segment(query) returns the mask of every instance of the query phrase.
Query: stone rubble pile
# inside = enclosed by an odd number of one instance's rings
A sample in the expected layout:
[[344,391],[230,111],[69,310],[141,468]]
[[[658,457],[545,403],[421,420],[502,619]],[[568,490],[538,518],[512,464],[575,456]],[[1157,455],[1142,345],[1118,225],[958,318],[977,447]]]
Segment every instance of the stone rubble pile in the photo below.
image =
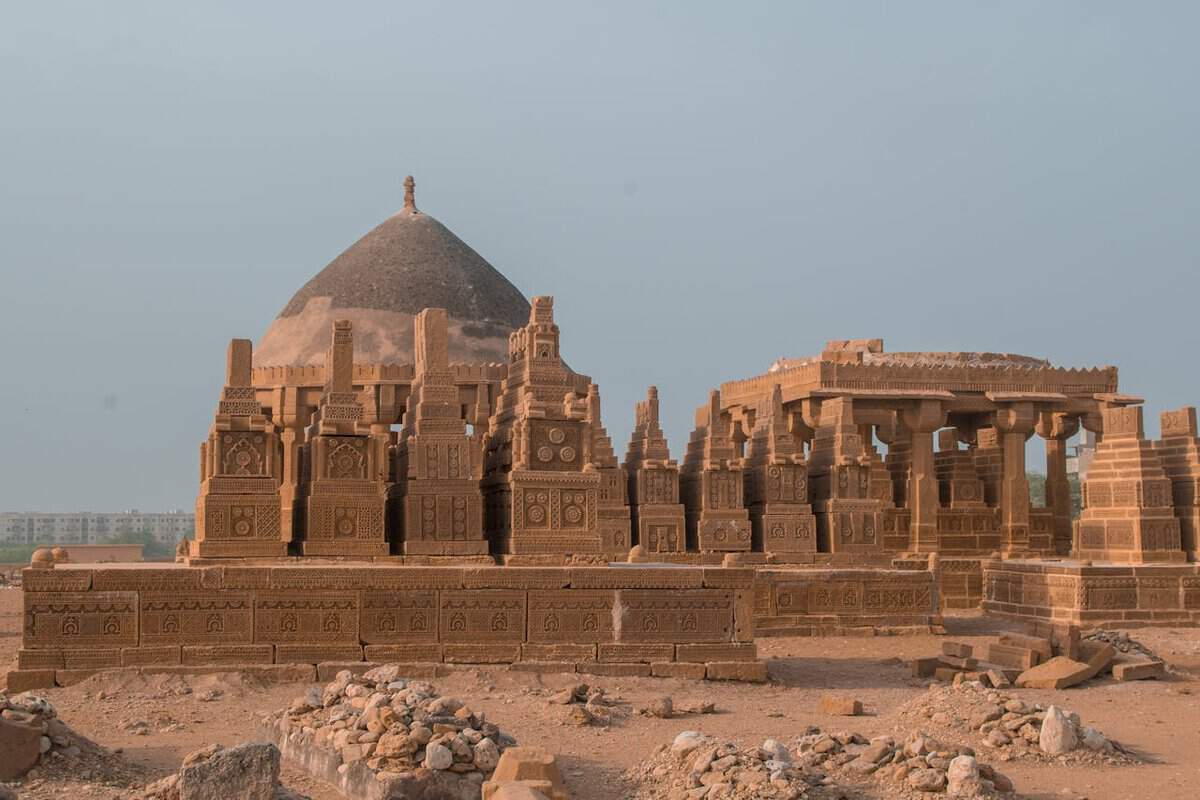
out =
[[442,696],[426,681],[404,679],[400,665],[380,665],[358,676],[344,669],[325,687],[312,687],[285,710],[265,719],[267,727],[289,739],[292,746],[311,746],[330,754],[338,763],[337,772],[342,775],[351,769],[369,769],[377,782],[405,784],[437,772],[442,783],[451,778],[478,796],[479,787],[496,767],[503,749],[516,743],[479,711],[473,711],[460,700]]
[[119,756],[75,732],[59,718],[53,705],[45,698],[32,692],[10,695],[0,692],[0,781],[8,782],[23,779],[25,788],[36,789],[43,781],[64,778],[74,781],[117,787],[127,787],[141,782],[142,772]]
[[636,796],[656,800],[795,800],[878,796],[882,790],[888,798],[924,798],[936,793],[961,798],[1013,797],[1012,781],[988,765],[978,762],[971,748],[946,746],[918,732],[901,741],[887,736],[868,739],[856,733],[841,732],[827,733],[810,726],[803,735],[795,738],[790,746],[776,739],[767,739],[759,746],[745,747],[717,740],[696,731],[681,732],[670,746],[662,746],[651,759],[626,773],[626,780],[639,786]]
[[1095,629],[1083,635],[1082,639],[1110,644],[1120,653],[1124,654],[1139,655],[1150,660],[1159,660],[1158,655],[1146,645],[1134,639],[1126,632],[1101,629]]
[[906,726],[927,728],[946,738],[971,740],[976,737],[984,752],[995,754],[996,760],[1008,762],[1015,759],[1056,760],[1091,763],[1124,764],[1136,762],[1118,743],[1110,740],[1097,730],[1083,725],[1078,716],[1051,706],[1047,708],[972,682],[966,682],[955,686],[931,686],[928,692],[903,706],[897,713]]

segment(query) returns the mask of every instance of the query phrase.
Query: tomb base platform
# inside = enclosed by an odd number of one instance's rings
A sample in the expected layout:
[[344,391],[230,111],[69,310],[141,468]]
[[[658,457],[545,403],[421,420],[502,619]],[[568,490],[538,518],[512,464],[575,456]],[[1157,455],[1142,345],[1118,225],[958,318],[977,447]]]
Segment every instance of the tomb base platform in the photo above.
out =
[[928,571],[863,568],[770,568],[757,569],[754,599],[755,633],[757,637],[784,636],[867,635],[898,633],[943,633],[934,574]]
[[[936,567],[939,603],[942,613],[978,609],[983,598],[983,565],[991,556],[952,556],[940,555]],[[929,555],[910,555],[894,559],[891,566],[896,569],[922,571],[929,569]]]
[[1068,560],[993,560],[983,561],[983,608],[988,614],[1019,620],[1051,621],[1078,625],[1082,627],[1200,626],[1200,564],[1172,564],[1136,565]]
[[50,680],[64,686],[107,668],[240,668],[335,663],[395,663],[437,665],[510,665],[515,669],[618,675],[675,675],[715,679],[766,680],[766,668],[754,648],[754,569],[630,564],[549,567],[441,566],[283,559],[241,563],[59,565],[23,571],[24,636],[11,680],[20,685]]

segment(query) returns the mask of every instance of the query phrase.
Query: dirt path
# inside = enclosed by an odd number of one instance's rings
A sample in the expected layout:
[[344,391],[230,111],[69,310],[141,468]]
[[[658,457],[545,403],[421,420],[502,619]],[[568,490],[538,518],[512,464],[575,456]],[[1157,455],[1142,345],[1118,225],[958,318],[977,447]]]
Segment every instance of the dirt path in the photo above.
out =
[[[766,686],[640,678],[597,678],[590,681],[628,702],[631,712],[658,695],[671,695],[678,705],[698,699],[716,702],[717,714],[661,720],[629,712],[607,727],[578,727],[567,721],[564,709],[546,704],[549,691],[590,676],[534,675],[498,669],[460,671],[435,682],[443,694],[459,696],[524,744],[538,744],[558,753],[569,788],[580,800],[603,800],[624,795],[620,774],[683,729],[694,729],[742,743],[796,736],[810,723],[826,729],[850,729],[869,735],[896,732],[895,709],[925,690],[924,683],[911,677],[907,659],[939,652],[941,636],[765,639],[760,642],[760,653],[769,660],[772,682]],[[1022,690],[1021,697],[1033,702],[1053,703],[1079,713],[1084,721],[1146,758],[1146,764],[1106,768],[1019,763],[998,764],[1025,797],[1061,799],[1068,796],[1105,800],[1152,797],[1156,800],[1195,800],[1200,776],[1200,629],[1145,629],[1132,634],[1164,657],[1177,671],[1171,681],[1120,684],[1107,679],[1064,691]],[[151,680],[116,674],[96,677],[80,685],[46,691],[66,722],[81,733],[160,775],[175,770],[183,754],[215,741],[229,746],[252,736],[255,716],[285,705],[304,688],[299,685],[263,685],[235,675]],[[11,664],[19,645],[20,592],[0,589],[0,664]],[[825,690],[853,694],[864,702],[868,716],[852,719],[827,717],[817,712],[818,699]],[[995,629],[991,620],[969,617],[949,620],[951,635],[963,641],[986,636]],[[337,800],[340,795],[289,768],[284,782],[318,800]],[[21,797],[62,800],[62,788],[47,784]],[[147,721],[153,732],[141,736],[127,729],[134,722]],[[122,797],[95,793],[93,798]]]

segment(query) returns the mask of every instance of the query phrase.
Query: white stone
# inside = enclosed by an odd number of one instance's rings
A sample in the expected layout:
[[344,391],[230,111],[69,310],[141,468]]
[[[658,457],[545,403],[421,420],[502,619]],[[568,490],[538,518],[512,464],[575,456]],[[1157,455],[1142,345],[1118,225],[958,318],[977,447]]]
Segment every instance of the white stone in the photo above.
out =
[[500,755],[499,749],[493,740],[485,737],[475,744],[473,750],[473,762],[475,767],[483,771],[490,771],[494,769],[498,762]]
[[1067,715],[1060,709],[1052,705],[1047,710],[1039,735],[1039,745],[1042,751],[1050,755],[1057,755],[1068,752],[1076,748],[1078,744],[1078,737],[1074,726]]
[[772,760],[787,763],[791,763],[791,755],[787,747],[782,743],[774,739],[766,739],[760,748],[766,760]]
[[706,741],[707,737],[702,733],[698,731],[683,731],[675,737],[671,748],[673,752],[680,754],[685,754],[690,752],[698,747]]
[[962,755],[951,760],[947,770],[948,790],[950,794],[960,793],[965,794],[975,793],[979,785],[980,773],[976,759],[970,756]]
[[444,770],[449,768],[453,762],[453,756],[450,749],[440,744],[432,743],[426,746],[426,753],[424,761],[424,766],[429,769],[434,770]]

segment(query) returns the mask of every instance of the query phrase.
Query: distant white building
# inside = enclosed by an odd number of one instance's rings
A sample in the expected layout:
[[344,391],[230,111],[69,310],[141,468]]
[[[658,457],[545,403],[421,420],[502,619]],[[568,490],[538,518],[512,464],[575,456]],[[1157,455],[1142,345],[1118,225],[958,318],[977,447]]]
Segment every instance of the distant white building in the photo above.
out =
[[0,512],[0,544],[64,544],[77,543],[92,544],[101,543],[116,534],[148,532],[157,541],[173,544],[194,531],[195,513],[174,510],[166,512],[149,513],[133,509],[114,513],[90,512]]
[[1087,472],[1091,462],[1095,456],[1097,443],[1096,436],[1092,431],[1085,429],[1081,431],[1079,443],[1074,446],[1067,459],[1067,474],[1076,474],[1081,481],[1086,479]]

